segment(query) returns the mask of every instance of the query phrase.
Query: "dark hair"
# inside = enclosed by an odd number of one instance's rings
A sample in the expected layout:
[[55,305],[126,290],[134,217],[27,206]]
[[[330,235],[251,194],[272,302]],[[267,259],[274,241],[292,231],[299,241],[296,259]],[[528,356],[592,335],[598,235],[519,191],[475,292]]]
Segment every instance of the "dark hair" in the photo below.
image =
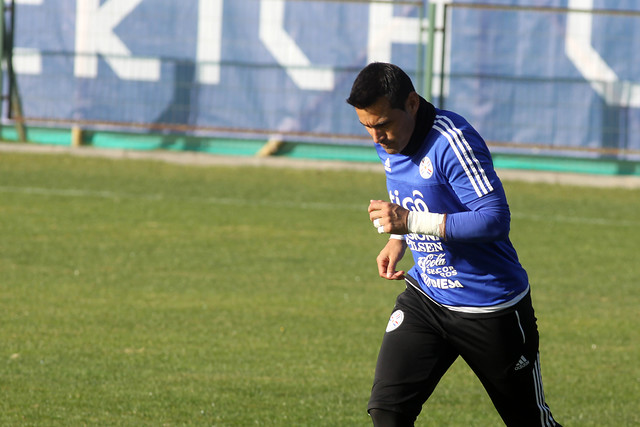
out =
[[359,109],[363,109],[373,105],[380,97],[385,97],[390,101],[391,108],[404,110],[405,103],[410,93],[415,91],[414,87],[409,76],[398,66],[387,63],[375,62],[368,65],[360,71],[353,84],[349,98],[345,101],[351,105]]

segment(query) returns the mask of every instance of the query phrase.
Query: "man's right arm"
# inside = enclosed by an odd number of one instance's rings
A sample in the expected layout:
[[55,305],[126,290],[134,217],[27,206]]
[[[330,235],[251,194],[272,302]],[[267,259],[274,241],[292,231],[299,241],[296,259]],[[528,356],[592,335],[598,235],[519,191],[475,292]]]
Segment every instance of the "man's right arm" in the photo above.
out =
[[390,280],[404,280],[405,271],[399,270],[401,271],[396,270],[398,263],[403,257],[407,247],[405,240],[393,237],[391,237],[376,259],[380,277]]

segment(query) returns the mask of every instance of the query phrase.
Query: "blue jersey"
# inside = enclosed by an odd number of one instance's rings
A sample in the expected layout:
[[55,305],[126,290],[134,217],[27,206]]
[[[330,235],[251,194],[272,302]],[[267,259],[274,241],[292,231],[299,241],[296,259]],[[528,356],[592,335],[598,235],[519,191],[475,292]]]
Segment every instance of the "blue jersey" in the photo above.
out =
[[528,278],[509,239],[510,213],[502,185],[494,170],[490,153],[483,139],[465,119],[452,112],[436,109],[422,99],[416,127],[408,147],[399,154],[388,154],[377,144],[376,149],[385,169],[390,200],[410,210],[446,213],[446,238],[413,234],[406,235],[405,240],[413,255],[415,264],[408,272],[408,281],[436,302],[453,310],[473,313],[494,312],[513,305],[529,292]]

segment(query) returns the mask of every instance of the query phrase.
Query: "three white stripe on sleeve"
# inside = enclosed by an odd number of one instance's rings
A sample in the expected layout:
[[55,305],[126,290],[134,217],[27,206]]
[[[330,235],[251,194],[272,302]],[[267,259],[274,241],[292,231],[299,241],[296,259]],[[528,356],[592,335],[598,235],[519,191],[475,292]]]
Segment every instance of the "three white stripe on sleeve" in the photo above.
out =
[[493,188],[486,175],[484,170],[475,155],[472,148],[460,130],[453,123],[450,118],[442,115],[437,115],[436,120],[433,127],[441,133],[449,142],[472,185],[478,197],[488,194]]

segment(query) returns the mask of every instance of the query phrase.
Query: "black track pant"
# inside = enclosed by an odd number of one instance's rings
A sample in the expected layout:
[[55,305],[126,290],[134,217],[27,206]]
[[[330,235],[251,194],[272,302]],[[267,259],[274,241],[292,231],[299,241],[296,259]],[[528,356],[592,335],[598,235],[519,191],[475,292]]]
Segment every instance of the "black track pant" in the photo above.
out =
[[391,412],[401,415],[404,422],[396,425],[412,425],[439,381],[458,356],[462,357],[482,382],[492,401],[506,425],[519,427],[538,426],[557,426],[545,401],[542,384],[538,351],[539,339],[535,315],[529,295],[512,307],[502,312],[489,315],[470,315],[458,313],[437,305],[409,284],[407,289],[399,295],[379,353],[374,382],[368,408],[382,410],[371,413],[375,425],[377,413]]

